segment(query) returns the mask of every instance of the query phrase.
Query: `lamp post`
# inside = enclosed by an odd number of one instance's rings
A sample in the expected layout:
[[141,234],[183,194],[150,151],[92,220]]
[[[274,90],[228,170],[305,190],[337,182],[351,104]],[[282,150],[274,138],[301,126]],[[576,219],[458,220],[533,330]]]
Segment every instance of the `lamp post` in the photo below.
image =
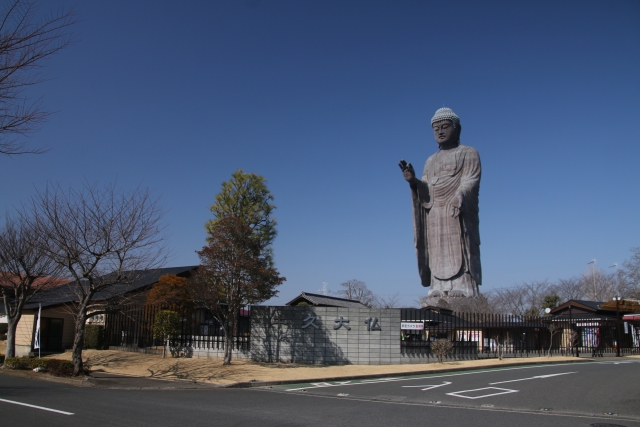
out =
[[616,302],[616,357],[620,357],[620,328],[619,309],[619,305],[621,298],[619,297],[615,297],[613,298]]
[[593,290],[594,292],[593,297],[594,301],[597,301],[597,295],[595,277],[595,269],[596,259],[594,259],[586,264],[592,264],[592,272],[593,286]]
[[618,264],[616,263],[608,267],[614,269],[614,281],[615,293],[619,292],[618,287],[617,268]]

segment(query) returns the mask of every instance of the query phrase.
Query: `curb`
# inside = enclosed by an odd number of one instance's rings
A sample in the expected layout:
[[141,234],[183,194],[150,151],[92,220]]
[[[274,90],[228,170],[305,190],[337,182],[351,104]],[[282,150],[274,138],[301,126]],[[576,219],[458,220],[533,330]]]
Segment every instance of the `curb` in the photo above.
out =
[[536,365],[557,364],[586,363],[593,363],[589,358],[584,360],[535,361],[524,363],[507,363],[497,366],[482,366],[456,367],[419,371],[396,373],[374,374],[359,375],[319,378],[291,380],[273,381],[257,381],[241,382],[223,386],[223,388],[243,388],[266,387],[279,385],[296,384],[314,382],[323,382],[347,380],[370,379],[389,377],[403,377],[417,375],[435,374],[447,372],[459,372],[483,369],[497,369],[506,367]]
[[86,376],[77,378],[65,377],[58,377],[45,373],[39,373],[28,370],[15,370],[3,368],[4,369],[0,369],[0,374],[17,377],[61,383],[83,387],[93,387],[94,385],[88,382]]

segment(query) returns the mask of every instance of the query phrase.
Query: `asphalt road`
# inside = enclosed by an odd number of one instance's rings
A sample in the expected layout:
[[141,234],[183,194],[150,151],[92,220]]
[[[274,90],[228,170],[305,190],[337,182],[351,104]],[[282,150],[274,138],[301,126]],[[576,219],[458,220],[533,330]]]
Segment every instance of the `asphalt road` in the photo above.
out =
[[620,363],[611,362],[570,364],[485,370],[350,382],[345,384],[331,383],[301,384],[258,389],[140,390],[117,390],[82,387],[4,375],[0,375],[0,421],[3,426],[155,426],[387,426],[439,425],[448,426],[617,426],[640,427],[640,362],[624,360]]

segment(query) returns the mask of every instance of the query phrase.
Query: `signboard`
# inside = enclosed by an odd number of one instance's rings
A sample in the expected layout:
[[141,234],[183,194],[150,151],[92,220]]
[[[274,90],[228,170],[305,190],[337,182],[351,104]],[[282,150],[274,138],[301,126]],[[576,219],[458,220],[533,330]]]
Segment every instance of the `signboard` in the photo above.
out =
[[401,322],[401,329],[404,330],[424,330],[424,323],[422,322]]

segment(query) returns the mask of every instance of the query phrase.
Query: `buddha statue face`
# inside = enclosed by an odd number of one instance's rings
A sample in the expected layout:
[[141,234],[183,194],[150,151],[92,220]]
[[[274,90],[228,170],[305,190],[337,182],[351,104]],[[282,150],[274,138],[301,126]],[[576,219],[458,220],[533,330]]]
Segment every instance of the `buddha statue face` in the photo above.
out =
[[452,120],[441,120],[432,124],[435,139],[438,144],[441,148],[448,148],[457,146],[459,141],[459,133],[458,129],[454,127]]

